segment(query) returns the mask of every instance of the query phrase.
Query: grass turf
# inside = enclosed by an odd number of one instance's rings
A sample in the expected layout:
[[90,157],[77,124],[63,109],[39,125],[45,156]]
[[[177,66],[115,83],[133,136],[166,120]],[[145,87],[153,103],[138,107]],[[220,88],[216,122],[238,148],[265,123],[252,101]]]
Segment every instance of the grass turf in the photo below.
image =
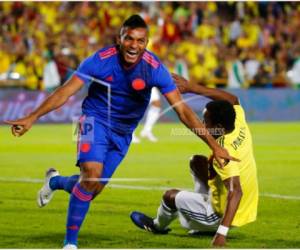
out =
[[[0,188],[0,248],[60,248],[64,237],[66,213],[68,202],[68,195],[63,192],[57,192],[52,202],[46,207],[41,209],[37,208],[35,198],[41,183],[27,183],[24,178],[28,178],[32,181],[43,178],[45,169],[53,165],[64,175],[70,175],[79,171],[74,166],[76,155],[76,144],[72,139],[72,132],[71,125],[37,125],[22,138],[15,138],[10,135],[10,129],[6,126],[0,126],[0,157],[1,161]],[[260,195],[258,217],[256,222],[230,231],[227,246],[231,248],[300,248],[300,181],[300,154],[300,123],[250,123],[254,141],[254,149],[257,161]],[[111,187],[107,187],[104,191],[93,203],[80,233],[79,242],[81,248],[209,248],[212,235],[204,235],[200,237],[190,237],[177,221],[172,224],[172,232],[168,235],[153,235],[138,229],[130,222],[129,213],[134,210],[142,211],[154,217],[164,191],[156,190],[139,190]],[[157,144],[144,141],[140,144],[132,145],[127,156],[113,177],[120,178],[154,178],[143,182],[111,182],[115,184],[157,187],[181,187],[192,188],[192,182],[188,169],[188,160],[191,155],[197,153],[208,154],[209,150],[202,142],[193,135],[175,136],[173,131],[184,127],[178,124],[158,124],[155,128],[155,133],[160,139]],[[291,199],[271,198],[271,194],[286,196]],[[23,178],[24,182],[17,181],[12,178]]]

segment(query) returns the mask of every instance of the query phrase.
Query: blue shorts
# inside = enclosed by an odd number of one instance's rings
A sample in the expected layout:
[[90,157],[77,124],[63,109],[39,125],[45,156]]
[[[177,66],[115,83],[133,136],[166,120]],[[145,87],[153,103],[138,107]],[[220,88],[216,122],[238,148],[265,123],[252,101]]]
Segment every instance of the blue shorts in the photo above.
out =
[[81,163],[90,161],[102,163],[103,167],[102,175],[103,176],[99,177],[105,179],[100,181],[103,184],[107,184],[114,172],[125,156],[128,150],[132,138],[132,134],[119,134],[111,130],[92,117],[82,116],[79,121],[78,139],[77,152],[77,167]]

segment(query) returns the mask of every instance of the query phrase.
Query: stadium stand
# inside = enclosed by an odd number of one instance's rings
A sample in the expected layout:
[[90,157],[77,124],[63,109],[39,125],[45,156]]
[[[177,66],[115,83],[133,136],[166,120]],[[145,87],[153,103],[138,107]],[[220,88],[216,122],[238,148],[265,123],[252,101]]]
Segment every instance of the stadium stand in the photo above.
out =
[[[139,13],[150,25],[150,39],[148,48],[157,54],[170,68],[178,73],[182,73],[197,82],[211,86],[227,86],[233,88],[239,88],[300,87],[300,80],[297,71],[300,61],[300,3],[294,2],[151,2],[0,2],[0,18],[1,22],[0,35],[0,87],[20,87],[32,90],[51,90],[56,86],[63,83],[72,73],[80,61],[98,48],[111,43],[118,32],[117,28],[126,17],[134,13]],[[48,79],[57,79],[52,84]]]

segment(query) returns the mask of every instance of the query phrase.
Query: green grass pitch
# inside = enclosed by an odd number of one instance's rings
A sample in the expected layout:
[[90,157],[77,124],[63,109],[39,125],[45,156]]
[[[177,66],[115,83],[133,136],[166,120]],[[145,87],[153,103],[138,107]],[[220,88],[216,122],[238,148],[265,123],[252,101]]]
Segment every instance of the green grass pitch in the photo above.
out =
[[[117,181],[111,183],[115,185],[108,187],[93,203],[81,231],[79,241],[81,248],[209,248],[212,236],[190,237],[177,221],[171,225],[173,231],[168,235],[153,235],[138,229],[130,222],[129,213],[134,210],[143,211],[154,217],[163,193],[163,190],[145,190],[129,189],[128,186],[165,187],[176,187],[189,188],[193,187],[188,168],[188,160],[191,155],[199,153],[208,154],[209,150],[204,143],[192,135],[176,136],[172,134],[173,128],[185,128],[178,124],[158,124],[154,131],[161,141],[157,143],[146,142],[131,146],[128,154],[114,176],[116,178],[151,178],[140,182]],[[76,155],[76,144],[72,139],[71,125],[37,125],[21,139],[12,137],[8,126],[0,126],[0,248],[61,248],[64,235],[68,194],[61,191],[56,193],[52,202],[42,210],[36,206],[36,193],[42,184],[33,182],[42,179],[46,168],[54,165],[62,175],[70,175],[79,171],[74,166]],[[257,163],[260,194],[258,217],[256,222],[230,231],[227,246],[231,248],[300,248],[300,123],[250,123],[254,141],[254,147]]]

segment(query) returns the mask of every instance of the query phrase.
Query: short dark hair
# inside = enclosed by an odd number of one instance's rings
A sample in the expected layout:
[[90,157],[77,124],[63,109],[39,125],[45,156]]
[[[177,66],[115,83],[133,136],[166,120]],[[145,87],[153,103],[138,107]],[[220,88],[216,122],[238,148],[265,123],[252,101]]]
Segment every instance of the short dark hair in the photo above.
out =
[[207,102],[206,108],[209,113],[209,115],[212,125],[214,125],[221,124],[224,128],[226,131],[230,131],[234,130],[235,126],[234,126],[236,115],[233,105],[229,102],[225,100],[219,100],[215,101],[212,101],[208,103]]
[[148,30],[148,26],[142,17],[136,14],[135,14],[131,16],[125,20],[122,26],[122,28],[129,28],[133,29],[138,28],[144,28]]

